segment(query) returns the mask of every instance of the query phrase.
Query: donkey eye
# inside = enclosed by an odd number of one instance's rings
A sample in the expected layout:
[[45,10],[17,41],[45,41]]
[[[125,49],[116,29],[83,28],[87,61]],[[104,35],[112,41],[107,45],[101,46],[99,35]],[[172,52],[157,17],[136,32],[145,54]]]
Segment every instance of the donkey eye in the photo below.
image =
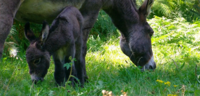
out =
[[33,62],[34,64],[38,64],[41,60],[41,58],[37,58],[39,59],[35,59]]
[[151,38],[154,33],[154,31],[150,31],[149,34]]
[[152,37],[153,33],[150,33],[150,37]]

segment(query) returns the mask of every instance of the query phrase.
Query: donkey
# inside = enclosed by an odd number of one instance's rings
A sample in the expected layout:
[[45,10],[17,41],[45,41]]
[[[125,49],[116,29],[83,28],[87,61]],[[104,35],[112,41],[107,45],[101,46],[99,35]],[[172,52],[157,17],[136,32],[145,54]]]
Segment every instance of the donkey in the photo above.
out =
[[[10,30],[13,23],[14,18],[19,21],[25,22],[30,21],[30,22],[39,23],[45,20],[51,22],[61,11],[61,10],[67,6],[75,6],[81,13],[83,17],[83,43],[82,50],[83,50],[82,54],[85,59],[87,48],[86,44],[90,31],[94,24],[97,18],[100,9],[104,10],[111,18],[115,26],[120,30],[121,34],[120,46],[124,54],[126,54],[130,59],[136,66],[141,66],[143,70],[146,69],[155,69],[156,65],[154,59],[151,43],[151,37],[154,32],[146,20],[146,18],[150,12],[150,9],[152,5],[154,0],[145,0],[143,4],[137,10],[135,0],[78,0],[0,0],[0,54],[0,58],[2,55],[4,42]],[[83,72],[86,73],[85,67]]]
[[[79,10],[74,7],[66,7],[55,19],[50,28],[44,21],[41,34],[39,38],[38,39],[30,29],[30,25],[28,22],[25,26],[25,34],[27,38],[30,42],[30,44],[26,51],[26,57],[29,67],[29,72],[31,76],[32,81],[36,82],[43,79],[46,74],[50,64],[50,55],[53,55],[53,57],[55,65],[55,70],[54,77],[58,85],[63,85],[64,81],[68,79],[71,73],[76,76],[76,72],[77,72],[77,76],[80,81],[82,88],[84,84],[84,70],[83,70],[85,63],[85,59],[82,54],[82,42],[83,42],[82,38],[83,34],[82,32],[83,18]],[[75,67],[74,64],[68,69],[64,68],[64,64],[69,63],[71,62],[70,57],[76,59],[74,63],[75,63]],[[71,78],[72,84],[74,84],[74,82],[73,78]]]

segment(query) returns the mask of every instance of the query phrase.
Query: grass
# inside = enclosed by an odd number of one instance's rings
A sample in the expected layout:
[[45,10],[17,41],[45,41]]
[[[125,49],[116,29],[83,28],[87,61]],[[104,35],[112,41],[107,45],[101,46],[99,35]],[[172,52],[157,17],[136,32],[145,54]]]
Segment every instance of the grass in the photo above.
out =
[[187,22],[182,18],[178,18],[174,20],[164,18],[156,17],[148,21],[154,30],[155,33],[152,39],[152,46],[155,60],[157,64],[157,69],[154,71],[149,71],[141,72],[121,51],[119,45],[119,38],[116,36],[111,37],[106,41],[98,37],[95,39],[91,36],[88,42],[88,52],[86,57],[86,61],[87,73],[89,77],[89,82],[85,84],[84,88],[77,87],[73,88],[71,86],[59,87],[55,86],[54,76],[53,78],[54,69],[53,60],[44,81],[36,85],[32,84],[30,77],[28,73],[29,70],[25,58],[25,53],[18,53],[17,57],[13,58],[8,56],[3,58],[0,65],[0,96],[30,96],[34,95],[38,96],[102,96],[102,90],[112,91],[113,96],[118,96],[127,94],[129,96],[154,96],[152,95],[161,96],[196,96],[200,94],[200,78],[198,77],[200,74],[200,30],[200,22],[195,22],[192,24]]

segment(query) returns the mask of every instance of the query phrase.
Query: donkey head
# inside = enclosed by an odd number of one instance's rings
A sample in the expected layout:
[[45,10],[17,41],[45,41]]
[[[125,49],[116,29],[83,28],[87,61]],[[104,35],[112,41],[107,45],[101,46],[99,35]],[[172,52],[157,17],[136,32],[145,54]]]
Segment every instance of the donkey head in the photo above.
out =
[[28,40],[29,40],[30,44],[26,51],[26,59],[28,63],[29,67],[29,72],[31,76],[32,81],[36,83],[38,81],[42,81],[45,76],[47,73],[49,67],[50,61],[50,55],[44,48],[45,41],[48,36],[49,31],[49,27],[44,21],[42,31],[40,36],[38,39],[30,29],[30,24],[28,23],[26,23],[25,28],[25,35]]
[[120,43],[121,48],[124,54],[125,53],[130,58],[132,62],[138,66],[142,66],[142,70],[147,69],[155,69],[156,67],[156,65],[154,61],[152,49],[151,44],[151,36],[152,36],[154,32],[153,30],[148,23],[147,24],[146,18],[150,12],[151,5],[153,4],[153,0],[146,0],[143,4],[139,9],[136,14],[138,14],[136,17],[136,23],[132,24],[130,28],[129,26],[129,31],[128,36],[126,35],[125,37],[122,33],[122,35]]

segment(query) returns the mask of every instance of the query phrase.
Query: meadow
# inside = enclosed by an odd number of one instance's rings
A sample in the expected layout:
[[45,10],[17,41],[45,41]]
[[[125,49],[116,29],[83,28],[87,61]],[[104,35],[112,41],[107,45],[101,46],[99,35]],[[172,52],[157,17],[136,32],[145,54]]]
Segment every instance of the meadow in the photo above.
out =
[[[36,85],[32,83],[30,78],[28,65],[25,58],[25,51],[19,52],[16,57],[4,56],[0,62],[2,62],[0,65],[0,96],[102,96],[102,90],[112,92],[112,96],[180,96],[199,96],[200,94],[200,35],[200,22],[198,21],[191,23],[183,18],[168,19],[164,17],[155,17],[147,20],[154,30],[154,34],[152,38],[152,47],[154,55],[154,58],[157,64],[157,68],[154,70],[147,70],[143,72],[130,61],[128,57],[123,54],[119,46],[119,38],[120,34],[118,30],[112,34],[106,37],[96,36],[91,35],[89,39],[87,44],[88,48],[86,59],[86,68],[89,79],[89,82],[85,84],[85,88],[81,88],[77,86],[74,88],[68,85],[69,82],[66,82],[66,87],[58,87],[56,86],[53,74],[54,74],[54,67],[53,60],[51,60],[51,64],[47,74],[44,81],[37,84]],[[96,34],[94,32],[90,34]]]

